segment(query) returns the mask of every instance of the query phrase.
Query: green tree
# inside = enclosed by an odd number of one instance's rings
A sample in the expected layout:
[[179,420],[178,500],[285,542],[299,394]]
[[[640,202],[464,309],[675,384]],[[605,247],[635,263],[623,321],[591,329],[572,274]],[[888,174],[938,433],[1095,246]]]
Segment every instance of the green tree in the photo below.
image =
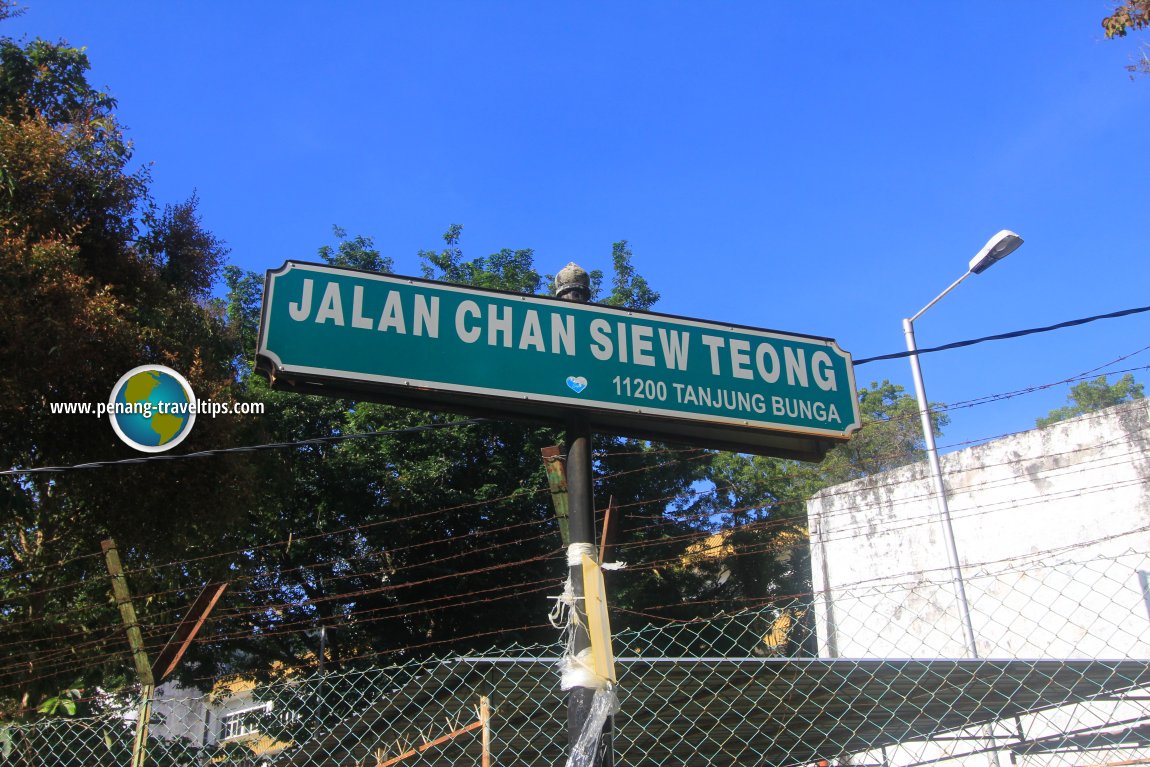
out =
[[[611,293],[601,302],[607,305],[637,309],[651,309],[660,298],[659,294],[651,289],[645,278],[638,274],[631,262],[633,256],[629,244],[625,239],[614,243],[612,247],[613,276]],[[602,271],[594,270],[591,274],[593,288],[592,300],[598,300],[599,287],[603,278]]]
[[[825,487],[890,470],[925,458],[925,442],[922,430],[920,410],[916,399],[899,386],[885,380],[857,390],[862,426],[848,442],[833,449],[817,470],[817,484]],[[935,436],[941,435],[943,427],[949,424],[949,418],[937,403],[932,403],[931,415]]]
[[1093,380],[1081,382],[1073,386],[1067,398],[1068,404],[1063,407],[1051,410],[1047,416],[1036,419],[1036,425],[1041,428],[1065,420],[1126,402],[1144,398],[1143,385],[1135,382],[1133,375],[1128,373],[1113,384],[1109,383],[1107,376],[1103,375]]
[[534,255],[531,249],[510,250],[504,249],[492,255],[465,261],[459,245],[463,227],[454,223],[443,236],[446,247],[440,251],[426,250],[418,252],[423,264],[421,270],[425,278],[488,289],[497,289],[528,294],[538,293],[544,277],[532,267]]
[[[120,374],[146,361],[167,364],[186,374],[202,399],[265,402],[268,414],[259,420],[202,419],[187,443],[190,449],[286,442],[292,447],[224,458],[198,463],[186,461],[4,478],[0,483],[0,699],[0,713],[26,713],[72,690],[130,680],[122,628],[111,605],[98,541],[110,535],[117,538],[153,654],[203,583],[224,577],[232,584],[210,627],[180,669],[184,681],[200,684],[227,672],[287,673],[322,657],[328,667],[556,638],[544,617],[566,568],[539,450],[563,440],[558,430],[504,422],[331,443],[313,440],[455,420],[453,416],[273,389],[251,370],[258,330],[261,277],[224,264],[227,248],[201,223],[195,195],[173,206],[151,200],[147,174],[131,168],[131,148],[115,120],[113,98],[88,86],[84,51],[61,44],[0,40],[0,357],[0,453],[4,467],[59,465],[131,456],[111,432],[90,418],[53,416],[51,402],[103,402]],[[792,542],[803,533],[801,507],[792,502],[818,481],[809,466],[767,462],[638,440],[596,437],[596,494],[601,508],[612,495],[624,517],[619,556],[633,564],[611,580],[616,627],[646,623],[654,606],[664,617],[691,618],[800,590],[804,569]],[[427,278],[533,295],[549,288],[529,249],[505,249],[477,259],[463,256],[460,225],[444,234],[444,248],[419,253]],[[610,305],[649,310],[659,297],[634,266],[626,240],[611,249],[611,275],[592,271],[594,297]],[[386,272],[393,266],[370,239],[338,230],[318,256],[332,265]],[[229,293],[223,302],[209,297],[221,275]],[[712,534],[719,534],[721,557],[706,554]],[[698,490],[708,478],[720,489],[711,496]]]

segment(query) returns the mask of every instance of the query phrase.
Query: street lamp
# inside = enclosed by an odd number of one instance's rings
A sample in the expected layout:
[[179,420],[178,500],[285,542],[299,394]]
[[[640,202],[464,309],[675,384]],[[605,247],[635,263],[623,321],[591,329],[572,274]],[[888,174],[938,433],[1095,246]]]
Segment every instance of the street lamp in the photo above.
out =
[[972,258],[965,273],[913,316],[902,321],[915,387],[929,463],[946,545],[952,580],[954,584],[968,657],[979,658],[954,536],[945,487],[943,480],[928,402],[924,387],[913,327],[913,323],[934,305],[971,275],[981,273],[1017,249],[1023,242],[1022,238],[1008,230],[1002,230],[992,237],[980,251]]

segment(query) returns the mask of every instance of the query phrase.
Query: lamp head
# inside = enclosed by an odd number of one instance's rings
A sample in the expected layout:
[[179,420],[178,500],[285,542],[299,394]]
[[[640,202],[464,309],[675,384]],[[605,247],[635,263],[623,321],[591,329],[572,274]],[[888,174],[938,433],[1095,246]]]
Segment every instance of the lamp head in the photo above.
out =
[[986,244],[970,261],[968,271],[974,274],[980,274],[998,261],[1004,258],[1023,244],[1023,239],[1010,230],[1001,230],[990,239]]

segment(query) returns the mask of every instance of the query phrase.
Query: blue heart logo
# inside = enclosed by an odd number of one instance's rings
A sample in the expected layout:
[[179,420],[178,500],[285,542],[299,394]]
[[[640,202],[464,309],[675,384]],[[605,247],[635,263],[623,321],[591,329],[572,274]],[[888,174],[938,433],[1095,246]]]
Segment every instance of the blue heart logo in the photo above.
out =
[[577,394],[579,394],[588,387],[588,382],[586,378],[581,376],[569,376],[566,380],[566,385]]

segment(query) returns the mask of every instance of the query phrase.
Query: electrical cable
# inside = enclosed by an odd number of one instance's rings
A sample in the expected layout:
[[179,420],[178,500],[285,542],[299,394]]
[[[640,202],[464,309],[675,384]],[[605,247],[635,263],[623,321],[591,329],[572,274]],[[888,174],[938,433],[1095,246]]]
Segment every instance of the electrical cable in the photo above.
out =
[[938,346],[918,349],[917,351],[906,351],[876,356],[853,361],[855,367],[876,361],[907,358],[911,356],[931,353],[970,346],[990,341],[1005,340],[1039,333],[1043,333],[1089,323],[1100,320],[1118,318],[1149,311],[1150,306],[1146,306],[1066,321],[1052,325],[1015,331],[945,344]]
[[[1123,536],[1146,531],[1147,527],[1139,530],[1127,531],[1098,539],[1066,545],[1048,551],[1063,552],[1095,545],[1099,542],[1106,540],[1114,540]],[[997,562],[1009,562],[1028,561],[1038,556],[1049,552],[1036,552],[1023,557],[1009,557],[982,564],[991,564]],[[771,545],[761,549],[754,549],[734,554],[734,556],[740,556],[751,553],[760,553],[771,548]],[[458,640],[452,638],[437,641],[423,645],[416,645],[411,647],[421,647],[427,644],[435,644],[450,643]],[[668,564],[681,561],[681,557],[677,557],[665,560],[662,560],[661,563]],[[660,562],[655,562],[640,566],[640,569],[646,569],[659,566]],[[765,603],[770,601],[777,600],[779,596],[775,595],[761,600],[755,599]],[[220,638],[204,637],[202,641],[206,642],[219,641]],[[249,638],[251,633],[245,632],[244,634],[234,638]],[[387,652],[403,652],[402,648]],[[661,609],[658,605],[646,609]],[[940,572],[947,569],[946,567],[937,568]],[[494,633],[504,633],[508,630],[500,630]],[[915,575],[918,573],[907,573],[904,575]],[[698,604],[702,602],[696,601],[691,604]],[[308,628],[311,628],[311,622],[308,622]],[[709,601],[725,601],[723,600],[706,600]],[[990,574],[982,577],[992,577]],[[865,580],[859,583],[862,584],[867,582]],[[891,576],[884,576],[888,578]]]
[[[202,556],[142,567],[141,569],[150,569],[168,567],[183,567],[192,562],[199,562],[231,555],[246,555],[257,550],[282,547],[297,543],[349,533],[356,533],[384,525],[403,523],[427,517],[435,517],[454,512],[512,500],[523,499],[524,489],[520,488],[506,495],[496,498],[474,501],[412,514],[402,517],[394,517],[347,527],[332,531],[284,539]],[[595,478],[597,482],[623,475],[646,471],[653,471],[680,463],[682,459],[673,461],[662,462],[640,468],[605,474]],[[545,486],[527,492],[533,495],[550,497],[550,488]],[[694,460],[711,455],[708,453],[701,456],[692,456],[687,460]],[[131,575],[135,570],[126,570],[125,575]]]
[[456,427],[486,424],[496,422],[487,418],[474,418],[463,420],[426,424],[398,429],[380,430],[291,441],[238,447],[213,449],[181,454],[157,454],[124,459],[91,462],[73,465],[0,470],[0,476],[24,476],[43,473],[58,473],[68,471],[90,469],[207,457],[313,445],[333,444],[355,439],[396,436]]
[[[300,537],[293,539],[297,543],[318,538],[333,538],[337,535],[345,533],[355,533],[379,525],[401,523],[428,516],[440,516],[447,512],[488,505],[498,502],[522,498],[522,491],[518,490],[500,498],[468,503],[414,514],[403,517],[395,517],[368,524],[350,527],[335,531]],[[227,552],[220,552],[197,558],[180,560],[164,564],[143,565],[136,569],[125,570],[125,575],[133,575],[145,572],[155,572],[158,568],[171,567],[186,569],[188,564],[234,554],[249,556],[253,551],[284,546],[291,547],[293,538],[289,536],[287,540],[268,543]],[[464,535],[481,535],[492,534],[527,525],[542,524],[551,524],[551,519],[530,521],[488,530],[473,531]],[[59,584],[20,595],[25,598],[37,595],[41,595],[81,585],[89,581],[87,579],[65,584]],[[667,461],[636,469],[603,475],[596,479],[604,480],[612,477],[637,471],[660,469],[677,463],[680,461]],[[187,590],[183,587],[177,587],[163,592],[143,593],[136,595],[141,599],[149,599],[175,592]],[[324,566],[334,564],[331,562],[321,562],[314,565],[301,565],[299,570]],[[533,494],[549,494],[549,488],[541,488]],[[412,546],[433,545],[442,541],[432,541]],[[354,573],[347,577],[364,577],[364,573]],[[495,546],[500,547],[514,544],[502,543]],[[255,574],[246,578],[253,579],[260,576]],[[85,556],[98,557],[99,553]],[[288,571],[279,571],[278,576]],[[0,575],[0,579],[11,576]],[[377,571],[373,574],[379,574],[383,571]],[[34,622],[34,618],[26,622]],[[675,496],[668,496],[665,500]]]

